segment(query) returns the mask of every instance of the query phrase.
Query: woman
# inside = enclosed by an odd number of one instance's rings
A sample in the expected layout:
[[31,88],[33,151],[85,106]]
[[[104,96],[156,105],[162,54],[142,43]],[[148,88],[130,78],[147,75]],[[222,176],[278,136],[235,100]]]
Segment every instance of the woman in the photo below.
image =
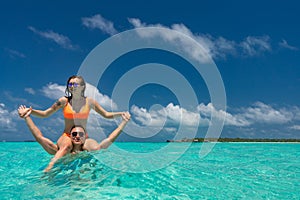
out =
[[[58,149],[48,167],[48,169],[51,169],[53,165],[57,160],[65,155],[71,151],[73,147],[72,142],[70,137],[71,129],[74,125],[80,125],[86,129],[87,121],[89,114],[91,108],[101,115],[106,118],[111,118],[123,116],[125,119],[127,115],[123,112],[108,112],[98,104],[95,100],[84,95],[86,87],[86,84],[82,76],[73,75],[68,79],[66,88],[65,93],[67,95],[60,98],[49,108],[45,110],[40,110],[32,109],[31,114],[38,117],[44,118],[48,117],[56,112],[60,109],[63,109],[65,124],[64,131],[62,135],[57,142]],[[84,148],[90,151],[98,149],[98,143],[94,139],[87,138],[84,144]],[[22,117],[22,115],[19,116]]]
[[[18,112],[20,116],[20,117],[24,118],[28,127],[36,140],[48,153],[52,154],[56,154],[59,150],[59,145],[55,144],[49,139],[43,136],[42,132],[39,129],[34,123],[30,117],[31,112],[32,114],[32,109],[30,108],[26,108],[26,107],[22,105],[18,108]],[[83,151],[85,150],[90,151],[89,149],[86,149],[85,144],[88,139],[87,136],[86,132],[84,127],[80,125],[74,125],[70,130],[70,139],[72,144],[72,148],[70,152],[74,154],[78,152]],[[104,140],[100,143],[94,146],[96,147],[92,150],[95,150],[105,149],[107,148],[112,144],[122,131],[125,126],[130,119],[130,114],[125,112],[122,116],[123,119],[121,123],[109,136],[109,137]],[[50,171],[49,165],[45,170],[46,171]]]

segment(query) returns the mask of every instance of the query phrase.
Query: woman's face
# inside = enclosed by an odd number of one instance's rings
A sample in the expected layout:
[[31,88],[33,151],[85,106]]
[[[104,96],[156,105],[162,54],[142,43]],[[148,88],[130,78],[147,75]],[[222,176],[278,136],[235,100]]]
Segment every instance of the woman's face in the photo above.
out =
[[79,145],[83,145],[86,139],[86,134],[83,128],[81,127],[76,127],[72,129],[71,132],[71,139],[73,144],[76,145],[76,144]]
[[84,88],[83,84],[82,86],[81,84],[81,80],[78,78],[73,78],[72,80],[71,78],[68,84],[69,91],[70,91],[73,95],[78,93],[79,94],[81,95],[81,93]]

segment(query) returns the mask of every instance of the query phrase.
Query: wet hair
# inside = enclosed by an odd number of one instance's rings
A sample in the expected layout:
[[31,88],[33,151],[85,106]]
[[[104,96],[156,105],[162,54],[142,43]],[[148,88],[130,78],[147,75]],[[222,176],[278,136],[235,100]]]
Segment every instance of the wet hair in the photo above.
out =
[[75,128],[79,127],[83,129],[85,134],[86,134],[86,132],[85,128],[81,125],[76,125],[72,126],[72,128],[70,130],[70,134],[71,132],[74,128]]
[[82,97],[85,97],[84,92],[85,94],[86,84],[82,76],[77,75],[73,75],[70,77],[69,78],[66,85],[65,94],[68,99],[72,99],[72,93],[70,92],[68,84],[69,84],[70,80],[76,78],[80,79],[80,85],[83,86],[84,86],[84,87],[81,94]]

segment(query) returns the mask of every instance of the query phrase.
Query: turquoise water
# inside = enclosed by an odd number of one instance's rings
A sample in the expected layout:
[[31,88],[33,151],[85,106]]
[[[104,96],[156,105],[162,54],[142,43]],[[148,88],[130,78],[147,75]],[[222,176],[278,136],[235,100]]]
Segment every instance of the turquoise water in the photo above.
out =
[[[0,169],[1,182],[0,189],[0,199],[69,199],[74,198],[79,199],[300,199],[300,144],[286,143],[217,143],[211,152],[205,158],[199,158],[201,143],[193,143],[181,157],[160,169],[142,173],[135,173],[122,170],[114,169],[113,164],[119,166],[123,164],[119,158],[110,156],[110,150],[94,153],[84,152],[74,156],[67,156],[58,163],[50,173],[44,174],[43,169],[51,158],[37,143],[0,143],[1,164]],[[117,143],[118,147],[128,152],[147,153],[163,147],[167,145],[171,145],[169,149],[163,153],[165,157],[171,157],[179,153],[175,149],[181,149],[182,143]],[[110,166],[104,164],[102,159],[109,156]],[[134,159],[132,159],[132,166],[139,163]],[[156,160],[156,162],[164,163],[164,160]],[[145,164],[151,166],[151,162]]]

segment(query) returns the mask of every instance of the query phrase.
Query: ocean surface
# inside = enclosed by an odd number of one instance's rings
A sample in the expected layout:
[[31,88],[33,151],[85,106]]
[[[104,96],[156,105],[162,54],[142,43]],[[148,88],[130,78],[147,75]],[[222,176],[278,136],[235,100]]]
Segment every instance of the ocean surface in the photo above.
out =
[[61,159],[50,172],[44,174],[43,170],[52,157],[41,148],[38,143],[32,142],[23,143],[19,142],[1,142],[0,147],[1,162],[0,169],[0,199],[141,199],[280,199],[300,199],[300,143],[216,143],[213,149],[204,157],[199,157],[200,148],[204,143],[185,144],[181,143],[117,143],[110,149],[94,153],[84,152],[74,155],[70,155]]

